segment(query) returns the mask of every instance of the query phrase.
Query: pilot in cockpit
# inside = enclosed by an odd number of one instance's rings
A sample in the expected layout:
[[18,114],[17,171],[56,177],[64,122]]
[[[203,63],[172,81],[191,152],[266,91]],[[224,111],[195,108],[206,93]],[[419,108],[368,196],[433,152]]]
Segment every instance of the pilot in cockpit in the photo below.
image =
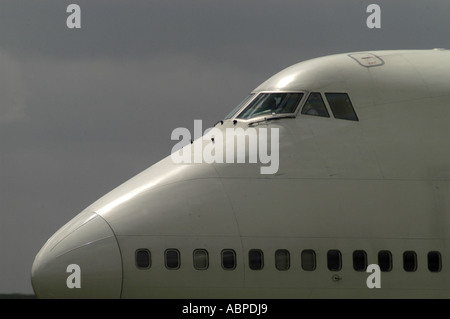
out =
[[271,94],[271,95],[264,103],[262,110],[267,111],[268,111],[273,114],[276,113],[279,109],[282,103],[283,98],[282,94],[277,93],[275,94]]
[[275,97],[276,96],[270,96],[270,97],[266,99],[261,107],[260,112],[263,113],[274,113],[277,108],[277,101]]

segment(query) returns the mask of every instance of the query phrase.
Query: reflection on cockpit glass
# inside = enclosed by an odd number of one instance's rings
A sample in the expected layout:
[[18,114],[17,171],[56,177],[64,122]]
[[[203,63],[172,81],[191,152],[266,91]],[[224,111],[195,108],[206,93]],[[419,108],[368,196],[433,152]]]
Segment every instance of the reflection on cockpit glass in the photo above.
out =
[[229,119],[231,118],[245,105],[255,94],[254,95],[253,93],[249,95],[237,106],[225,117],[225,119]]
[[261,116],[283,114],[290,114],[294,113],[301,100],[303,96],[303,93],[261,93],[236,117],[239,119],[249,119]]

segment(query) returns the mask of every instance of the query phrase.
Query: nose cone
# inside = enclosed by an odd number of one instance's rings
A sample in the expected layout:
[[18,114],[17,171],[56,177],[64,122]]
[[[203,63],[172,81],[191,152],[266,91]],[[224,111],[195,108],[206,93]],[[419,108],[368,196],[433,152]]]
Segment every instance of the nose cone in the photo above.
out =
[[55,233],[40,250],[33,263],[31,276],[33,288],[38,298],[120,298],[122,285],[122,264],[120,250],[114,234],[107,222],[100,216],[94,213],[85,211],[81,213]]

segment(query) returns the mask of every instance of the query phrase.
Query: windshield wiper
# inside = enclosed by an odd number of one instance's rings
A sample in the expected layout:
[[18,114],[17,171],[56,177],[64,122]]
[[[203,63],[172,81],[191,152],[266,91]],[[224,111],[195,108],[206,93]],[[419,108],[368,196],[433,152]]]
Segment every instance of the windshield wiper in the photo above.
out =
[[258,124],[262,122],[266,122],[268,121],[281,119],[288,118],[295,118],[295,116],[293,115],[280,115],[278,116],[266,117],[258,119],[254,121],[248,123],[248,126],[250,126]]

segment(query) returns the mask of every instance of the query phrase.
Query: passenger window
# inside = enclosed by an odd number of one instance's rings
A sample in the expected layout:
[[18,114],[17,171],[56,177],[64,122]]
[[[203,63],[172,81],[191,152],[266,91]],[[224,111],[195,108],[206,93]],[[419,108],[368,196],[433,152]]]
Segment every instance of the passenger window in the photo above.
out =
[[391,252],[386,250],[381,250],[383,251],[379,251],[378,256],[378,264],[382,272],[388,272],[392,270],[393,263],[392,260],[392,256]]
[[417,256],[415,252],[413,251],[405,251],[403,255],[403,262],[404,270],[408,272],[412,272],[416,271],[417,267]]
[[194,268],[198,270],[204,270],[208,269],[209,265],[209,257],[208,252],[204,249],[195,249],[193,253],[193,260]]
[[363,250],[357,250],[353,252],[353,266],[355,271],[366,271],[367,265],[367,255],[365,251]]
[[236,255],[234,250],[230,249],[226,249],[221,252],[222,265],[223,269],[228,270],[232,270],[236,268]]
[[327,254],[327,265],[329,270],[334,271],[340,271],[342,267],[342,259],[341,252],[338,250],[329,250]]
[[263,267],[263,253],[261,250],[257,249],[254,249],[250,250],[248,255],[249,257],[249,265],[250,269],[255,270],[261,270]]
[[301,259],[302,269],[306,271],[312,271],[316,269],[316,255],[314,250],[307,249],[309,250],[303,250],[301,254]]
[[135,253],[135,259],[137,268],[142,269],[147,269],[151,267],[151,254],[149,250],[147,249],[137,249]]
[[172,270],[179,269],[180,267],[180,254],[178,250],[176,249],[167,249],[165,252],[165,264],[166,268]]
[[335,118],[349,120],[358,121],[358,118],[352,105],[349,96],[345,93],[325,93],[325,95]]
[[323,100],[321,94],[317,92],[312,92],[309,96],[305,104],[302,109],[301,114],[302,114],[325,117],[330,117],[330,116]]
[[290,267],[290,254],[288,250],[282,249],[280,249],[275,252],[275,265],[277,270],[284,271],[289,269]]
[[440,272],[442,268],[441,255],[439,252],[435,251],[430,251],[427,256],[428,262],[428,267],[429,271],[434,272]]

